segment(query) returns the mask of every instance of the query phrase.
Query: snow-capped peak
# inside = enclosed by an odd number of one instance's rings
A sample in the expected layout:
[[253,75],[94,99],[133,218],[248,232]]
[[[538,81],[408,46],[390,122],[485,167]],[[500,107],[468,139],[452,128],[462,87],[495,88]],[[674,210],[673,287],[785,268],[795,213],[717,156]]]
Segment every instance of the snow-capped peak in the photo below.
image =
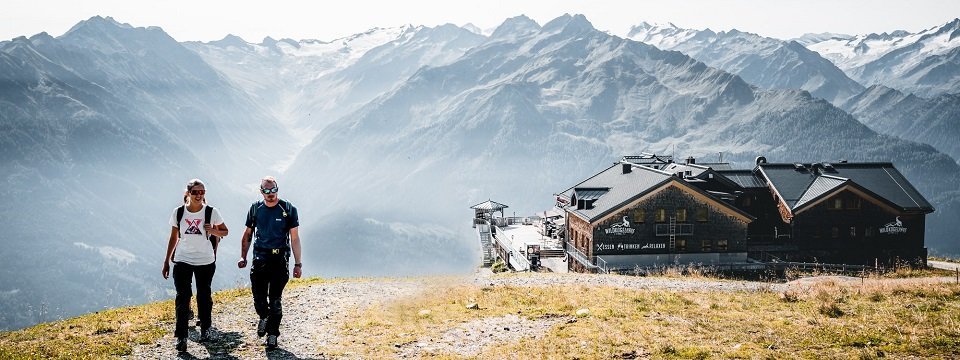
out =
[[808,42],[803,42],[807,47],[834,62],[840,68],[846,70],[858,67],[876,60],[893,51],[909,46],[917,47],[911,56],[920,59],[945,53],[960,46],[960,19],[955,19],[950,22],[915,33],[899,30],[890,32],[865,34],[853,36],[840,36],[818,40],[812,37],[807,37]]
[[637,41],[646,43],[662,49],[670,49],[690,39],[698,34],[699,30],[689,29],[683,29],[678,27],[672,23],[665,24],[641,22],[639,25],[633,26],[627,34],[626,38]]
[[834,39],[849,40],[855,36],[845,34],[824,32],[822,33],[807,33],[797,38],[791,39],[805,46],[812,44]]
[[[397,39],[405,33],[415,28],[411,25],[398,26],[400,27],[384,28],[375,27],[364,32],[328,41],[330,42],[310,39],[296,41],[287,39],[279,42],[274,41],[271,45],[276,45],[278,49],[286,55],[293,56],[327,56],[340,57],[346,55],[346,60],[352,62],[371,49]],[[262,45],[267,46],[266,42]]]

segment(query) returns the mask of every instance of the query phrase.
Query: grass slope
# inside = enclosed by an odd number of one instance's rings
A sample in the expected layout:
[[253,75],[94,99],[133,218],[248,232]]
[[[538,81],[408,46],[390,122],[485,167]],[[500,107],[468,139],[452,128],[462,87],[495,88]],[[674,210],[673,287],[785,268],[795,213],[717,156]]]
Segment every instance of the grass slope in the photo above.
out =
[[[605,286],[569,285],[545,287],[491,286],[437,284],[423,295],[347,313],[340,326],[339,342],[317,350],[333,357],[392,358],[408,350],[409,344],[439,341],[459,327],[476,322],[513,316],[533,323],[544,321],[549,323],[537,337],[526,336],[485,346],[471,358],[672,358],[695,359],[718,358],[878,358],[883,357],[960,358],[960,284],[918,280],[903,281],[875,278],[860,282],[825,281],[795,286],[786,292],[762,291],[672,291],[653,289],[628,289]],[[0,359],[64,358],[75,359],[113,358],[131,353],[134,346],[154,343],[173,328],[173,302],[167,301],[106,311],[0,334]],[[420,358],[462,358],[461,352],[426,349],[412,354]],[[250,293],[245,288],[216,293],[215,302],[225,302]],[[309,286],[328,281],[314,278],[290,283],[294,286]]]

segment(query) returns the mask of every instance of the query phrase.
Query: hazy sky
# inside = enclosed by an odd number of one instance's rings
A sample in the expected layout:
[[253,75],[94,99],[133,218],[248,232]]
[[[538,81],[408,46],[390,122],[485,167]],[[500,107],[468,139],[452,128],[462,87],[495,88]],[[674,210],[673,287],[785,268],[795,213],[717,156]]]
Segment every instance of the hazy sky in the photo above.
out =
[[337,2],[319,1],[267,1],[103,0],[61,1],[39,0],[7,0],[0,15],[0,41],[23,35],[28,36],[45,31],[54,36],[61,35],[76,23],[95,15],[108,16],[137,27],[160,26],[178,41],[199,40],[218,40],[230,32],[252,42],[259,42],[263,37],[330,40],[364,31],[375,26],[389,27],[407,24],[432,26],[447,23],[462,25],[469,22],[485,29],[494,27],[509,17],[524,14],[542,24],[564,13],[582,13],[599,29],[623,36],[631,26],[640,22],[671,22],[681,27],[720,30],[737,29],[785,39],[811,32],[831,32],[855,34],[903,29],[914,32],[945,23],[960,16],[960,0],[824,0],[784,1],[762,0],[631,1],[523,0],[417,0],[393,1],[349,0]]

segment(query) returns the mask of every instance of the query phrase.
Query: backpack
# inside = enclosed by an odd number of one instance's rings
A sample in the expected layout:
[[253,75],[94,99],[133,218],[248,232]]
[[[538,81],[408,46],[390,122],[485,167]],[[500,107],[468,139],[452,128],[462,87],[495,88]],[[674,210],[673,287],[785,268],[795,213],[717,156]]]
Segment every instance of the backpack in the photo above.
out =
[[[212,215],[213,207],[209,206],[205,206],[204,219],[204,225],[210,224],[211,219]],[[220,237],[213,235],[209,235],[208,238],[211,243],[215,256],[217,251],[219,240],[220,242]],[[182,220],[184,213],[186,204],[177,209],[177,221],[178,227]]]

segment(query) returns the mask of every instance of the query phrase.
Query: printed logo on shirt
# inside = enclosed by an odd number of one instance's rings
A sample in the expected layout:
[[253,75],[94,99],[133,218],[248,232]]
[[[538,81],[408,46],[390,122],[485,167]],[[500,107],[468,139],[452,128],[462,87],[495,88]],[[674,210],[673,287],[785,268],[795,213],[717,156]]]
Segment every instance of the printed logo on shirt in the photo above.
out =
[[282,220],[278,218],[276,219],[274,220],[276,221],[282,221]]
[[187,228],[185,232],[183,233],[188,234],[201,234],[200,228],[200,224],[202,220],[203,219],[184,219],[184,220],[187,224]]

